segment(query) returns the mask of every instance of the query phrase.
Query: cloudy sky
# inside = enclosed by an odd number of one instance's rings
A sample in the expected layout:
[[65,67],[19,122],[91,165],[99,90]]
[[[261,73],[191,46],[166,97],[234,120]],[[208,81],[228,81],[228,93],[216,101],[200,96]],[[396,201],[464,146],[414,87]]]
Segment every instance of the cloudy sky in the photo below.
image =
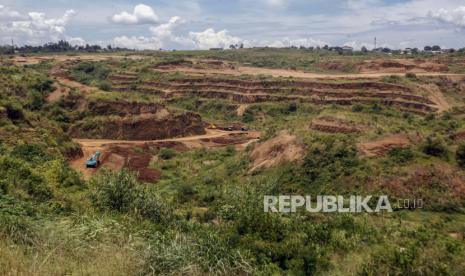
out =
[[395,48],[416,47],[435,44],[445,47],[465,47],[465,0],[263,0],[147,0],[143,1],[113,0],[81,0],[77,1],[59,0],[0,0],[0,44],[10,44],[12,39],[19,45],[27,44],[36,45],[65,38],[75,44],[92,43],[142,49],[205,49],[213,47],[227,47],[231,44],[244,43],[246,47],[257,46],[277,46],[351,45],[358,48],[362,46],[373,47],[374,36],[378,38],[378,45]]

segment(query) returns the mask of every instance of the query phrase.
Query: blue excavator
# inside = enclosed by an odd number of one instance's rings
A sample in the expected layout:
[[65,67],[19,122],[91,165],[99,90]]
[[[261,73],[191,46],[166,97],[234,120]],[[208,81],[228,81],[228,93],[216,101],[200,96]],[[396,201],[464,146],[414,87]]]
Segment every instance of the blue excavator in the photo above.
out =
[[100,164],[100,159],[101,153],[98,151],[97,150],[86,162],[86,167],[89,168],[97,168]]

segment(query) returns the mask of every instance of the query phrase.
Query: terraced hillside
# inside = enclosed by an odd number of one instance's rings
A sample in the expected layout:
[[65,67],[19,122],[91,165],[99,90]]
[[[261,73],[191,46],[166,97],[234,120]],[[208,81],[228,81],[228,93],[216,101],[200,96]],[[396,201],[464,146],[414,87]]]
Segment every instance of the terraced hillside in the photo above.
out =
[[421,89],[400,84],[395,84],[372,80],[354,81],[339,81],[335,82],[292,80],[238,80],[215,78],[179,78],[169,81],[138,81],[136,75],[114,75],[109,78],[112,84],[112,89],[116,91],[135,91],[160,95],[166,98],[178,97],[188,95],[197,96],[203,98],[212,98],[227,99],[239,103],[278,102],[304,102],[322,105],[327,104],[349,105],[358,104],[379,104],[395,107],[402,111],[423,114],[437,111],[436,103],[428,97],[428,93],[421,93]]
[[[0,60],[0,170],[4,177],[0,182],[0,274],[41,275],[71,274],[116,275],[464,275],[465,241],[465,75],[459,75],[462,59],[452,55],[411,59],[370,54],[350,57],[290,49],[245,49],[232,51],[145,52],[113,54],[6,57]],[[375,213],[310,213],[303,208],[288,214],[264,212],[264,195],[324,195],[388,197],[394,211]],[[86,168],[86,161],[97,151],[101,153],[99,168]]]

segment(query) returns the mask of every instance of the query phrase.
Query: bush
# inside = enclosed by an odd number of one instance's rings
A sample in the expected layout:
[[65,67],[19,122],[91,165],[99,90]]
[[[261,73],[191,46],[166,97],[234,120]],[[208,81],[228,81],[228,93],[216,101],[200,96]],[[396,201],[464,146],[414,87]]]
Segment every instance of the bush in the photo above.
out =
[[165,236],[157,235],[152,239],[150,251],[150,270],[143,274],[168,275],[208,275],[212,274],[217,275],[249,275],[253,270],[249,264],[238,251],[233,248],[217,233],[204,230],[191,234],[181,233],[172,238],[168,238]]
[[159,153],[158,155],[161,159],[166,160],[167,160],[171,159],[176,156],[176,151],[172,149],[168,148],[162,148]]
[[0,175],[2,175],[3,184],[5,192],[7,192],[11,189],[20,189],[24,190],[27,194],[39,200],[49,200],[52,196],[52,192],[50,188],[46,183],[43,177],[32,170],[27,163],[21,160],[9,157],[0,157]]
[[32,245],[36,237],[35,230],[36,230],[32,222],[31,217],[34,217],[35,215],[32,205],[16,199],[10,196],[0,195],[0,237],[6,237],[12,240],[14,243],[26,245]]
[[105,170],[93,180],[96,190],[91,197],[94,206],[103,211],[114,211],[122,213],[129,213],[138,217],[145,218],[157,223],[163,222],[165,223],[171,220],[171,210],[152,193],[146,190],[142,184],[138,182],[136,174],[125,170],[118,172],[113,172]]
[[352,106],[352,111],[355,112],[362,112],[363,110],[363,106],[359,104],[356,104]]
[[413,81],[418,80],[417,75],[413,73],[406,73],[405,76],[406,78],[411,80]]
[[461,143],[458,147],[456,151],[456,160],[459,166],[463,168],[465,167],[465,143]]
[[42,163],[49,161],[53,158],[45,152],[39,145],[33,144],[22,144],[14,147],[10,155],[17,158],[21,159],[36,165]]
[[383,80],[384,82],[395,83],[399,82],[401,79],[401,77],[397,75],[389,75],[391,76],[387,76],[383,77]]
[[331,139],[328,138],[315,142],[305,157],[303,166],[304,174],[310,184],[316,182],[320,184],[334,182],[335,179],[341,176],[350,175],[359,164],[359,163],[356,157],[356,149],[354,145],[346,141],[337,140],[337,138],[333,138]]
[[398,148],[397,149],[393,149],[389,151],[388,155],[392,161],[393,160],[396,164],[397,163],[401,164],[406,163],[412,160],[414,156],[413,153],[410,148],[404,148],[406,149]]
[[105,66],[97,62],[82,62],[75,66],[72,70],[71,76],[77,80],[82,83],[89,84],[93,81],[101,81],[106,80],[111,72],[111,70]]
[[110,83],[106,81],[103,81],[99,83],[98,88],[104,91],[110,91],[112,88]]
[[24,118],[24,114],[22,108],[23,107],[19,104],[15,103],[8,102],[10,103],[5,104],[6,112],[7,112],[7,116],[9,119],[14,121],[19,120],[23,120]]
[[33,111],[36,111],[41,109],[45,103],[45,101],[44,96],[40,93],[36,91],[31,91],[28,96],[28,102],[26,106],[29,109]]
[[426,140],[423,144],[422,147],[422,151],[426,154],[431,156],[442,157],[446,156],[447,152],[447,149],[443,141],[439,137],[433,136],[428,136]]
[[132,173],[122,170],[121,172],[115,173],[109,171],[105,171],[95,179],[96,192],[93,196],[94,205],[102,209],[121,212],[126,212],[130,211],[133,202],[136,197],[136,187],[138,184],[137,177]]
[[246,110],[243,115],[242,120],[243,123],[250,123],[254,121],[255,119],[253,110],[251,110],[250,108]]
[[287,111],[291,113],[294,112],[298,111],[297,110],[297,104],[294,102],[293,102],[289,104],[288,109]]

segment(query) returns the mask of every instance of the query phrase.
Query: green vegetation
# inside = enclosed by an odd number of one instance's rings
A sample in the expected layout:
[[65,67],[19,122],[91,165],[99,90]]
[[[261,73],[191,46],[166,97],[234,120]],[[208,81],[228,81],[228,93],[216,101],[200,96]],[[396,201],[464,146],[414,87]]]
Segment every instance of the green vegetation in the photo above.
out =
[[[167,97],[149,93],[105,91],[82,92],[74,90],[56,102],[46,100],[55,83],[47,76],[52,64],[43,63],[35,66],[0,65],[0,248],[0,274],[51,275],[83,274],[88,275],[449,275],[463,275],[465,254],[465,145],[458,134],[465,129],[461,88],[449,83],[440,86],[447,100],[453,99],[457,107],[444,114],[417,115],[379,103],[347,105],[316,105],[297,101],[248,103],[243,116],[236,111],[241,103],[231,100],[189,96]],[[244,149],[229,147],[184,149],[181,145],[172,146],[168,141],[154,150],[138,147],[132,152],[149,153],[150,168],[161,172],[160,179],[153,183],[140,182],[137,174],[128,170],[114,171],[102,169],[87,181],[65,162],[83,153],[68,135],[78,122],[93,135],[114,116],[104,116],[88,106],[114,101],[152,105],[163,104],[172,109],[199,113],[205,122],[222,126],[237,125],[262,132],[260,142],[265,142],[284,129],[295,135],[302,144],[301,160],[251,172],[253,144]],[[324,50],[317,52],[306,49],[249,49],[233,51],[188,51],[190,58],[218,58],[239,63],[272,68],[294,68],[315,72],[354,72],[356,63],[371,56],[343,56]],[[395,212],[377,214],[311,213],[301,210],[291,214],[263,212],[263,195],[298,195],[388,195]],[[107,84],[111,74],[134,71],[136,88],[143,81],[165,81],[186,78],[182,73],[159,74],[149,70],[154,64],[186,60],[186,51],[140,53],[147,58],[140,60],[125,59],[108,62],[81,62],[70,68],[72,76],[80,82],[105,90],[112,90]],[[408,136],[411,142],[403,147],[381,147],[382,154],[375,157],[363,157],[359,144],[388,138],[400,134]],[[329,118],[335,124],[359,127],[359,132],[318,131],[310,127],[315,118]],[[441,82],[408,74],[404,76],[386,77],[383,81],[415,87],[415,83]],[[408,210],[400,204],[406,199],[423,199],[424,208]],[[273,146],[269,158],[278,156],[285,145]],[[266,80],[270,77],[240,76],[244,79]],[[137,158],[128,158],[127,163],[138,162]]]
[[97,86],[100,89],[106,91],[111,91],[111,84],[106,80],[111,72],[111,70],[107,66],[101,63],[91,62],[80,62],[72,69],[71,76],[80,82],[84,83],[84,84]]

